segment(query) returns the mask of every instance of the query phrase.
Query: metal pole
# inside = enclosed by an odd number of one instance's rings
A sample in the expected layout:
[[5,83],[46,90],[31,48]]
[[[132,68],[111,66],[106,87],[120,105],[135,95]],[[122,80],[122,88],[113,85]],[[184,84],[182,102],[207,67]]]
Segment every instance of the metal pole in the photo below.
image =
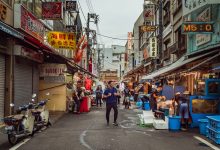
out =
[[[156,64],[161,64],[161,61],[163,57],[163,0],[159,0],[159,34],[158,39],[159,45],[158,43],[159,47],[158,47],[159,49],[159,59],[160,61]],[[157,69],[159,69],[158,66]]]
[[89,28],[90,24],[90,15],[88,12],[87,25],[86,32],[88,44],[87,45],[87,70],[89,70],[89,66],[90,54],[90,41],[89,37],[90,27]]

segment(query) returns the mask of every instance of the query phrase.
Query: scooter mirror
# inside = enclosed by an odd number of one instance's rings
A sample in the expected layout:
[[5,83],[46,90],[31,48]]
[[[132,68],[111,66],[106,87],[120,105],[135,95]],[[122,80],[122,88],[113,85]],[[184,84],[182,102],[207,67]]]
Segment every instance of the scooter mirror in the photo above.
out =
[[14,107],[14,104],[12,103],[11,102],[10,107]]
[[49,92],[45,94],[48,96],[51,94]]
[[34,93],[32,96],[32,98],[35,98],[37,95]]

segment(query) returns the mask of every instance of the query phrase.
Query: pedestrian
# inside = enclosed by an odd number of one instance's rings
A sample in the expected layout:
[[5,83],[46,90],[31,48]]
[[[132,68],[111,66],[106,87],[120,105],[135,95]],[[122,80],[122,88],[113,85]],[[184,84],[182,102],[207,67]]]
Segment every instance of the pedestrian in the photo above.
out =
[[109,118],[112,107],[114,110],[114,120],[113,124],[114,126],[118,126],[117,120],[118,114],[117,101],[117,97],[119,94],[117,92],[116,87],[115,89],[113,81],[109,81],[108,84],[109,87],[105,90],[104,95],[104,96],[106,99],[106,115],[107,125],[109,125]]
[[158,98],[156,88],[151,95],[151,108],[154,113],[157,109],[157,96]]
[[73,95],[73,99],[75,103],[76,107],[76,113],[79,114],[80,114],[80,101],[76,90],[75,92],[74,90]]
[[98,105],[99,103],[101,108],[102,104],[102,99],[103,93],[101,85],[99,85],[98,87],[97,85],[96,94],[96,104],[98,108]]
[[178,116],[179,116],[180,104],[180,100],[181,96],[180,98],[180,92],[176,92],[178,93],[175,93],[175,95],[172,101],[173,102],[174,114]]
[[117,102],[119,106],[120,104],[121,95],[120,92],[119,85],[116,86],[117,93],[119,93],[119,95],[117,97]]

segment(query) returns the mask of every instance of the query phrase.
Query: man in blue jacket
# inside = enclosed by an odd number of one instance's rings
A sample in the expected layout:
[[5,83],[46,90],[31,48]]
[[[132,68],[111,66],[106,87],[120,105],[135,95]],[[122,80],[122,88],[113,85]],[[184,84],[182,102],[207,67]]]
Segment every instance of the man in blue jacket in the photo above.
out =
[[107,125],[109,125],[109,118],[112,107],[114,110],[114,120],[113,124],[114,126],[118,126],[117,119],[118,115],[117,102],[117,96],[119,96],[118,92],[117,94],[117,90],[114,86],[114,85],[113,81],[109,81],[108,83],[109,87],[105,90],[104,95],[104,96],[106,99],[106,115]]

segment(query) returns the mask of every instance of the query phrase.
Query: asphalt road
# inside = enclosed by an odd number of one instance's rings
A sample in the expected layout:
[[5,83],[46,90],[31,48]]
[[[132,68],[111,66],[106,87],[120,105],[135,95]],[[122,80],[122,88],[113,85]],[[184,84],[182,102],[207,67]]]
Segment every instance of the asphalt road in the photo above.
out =
[[[137,113],[133,110],[129,110],[119,109],[119,116],[118,121],[120,124],[120,126],[116,127],[110,124],[109,128],[106,126],[105,117],[105,109],[97,108],[86,114],[75,115],[73,114],[67,114],[62,117],[59,121],[50,128],[42,132],[37,134],[29,140],[22,143],[18,150],[89,150],[156,150],[210,150],[211,148],[205,144],[194,138],[194,136],[199,136],[206,140],[206,138],[194,132],[170,132],[166,130],[156,130],[149,128],[139,127],[137,124]],[[6,143],[0,145],[0,150],[8,149],[11,147]],[[113,112],[111,118],[113,120]]]

